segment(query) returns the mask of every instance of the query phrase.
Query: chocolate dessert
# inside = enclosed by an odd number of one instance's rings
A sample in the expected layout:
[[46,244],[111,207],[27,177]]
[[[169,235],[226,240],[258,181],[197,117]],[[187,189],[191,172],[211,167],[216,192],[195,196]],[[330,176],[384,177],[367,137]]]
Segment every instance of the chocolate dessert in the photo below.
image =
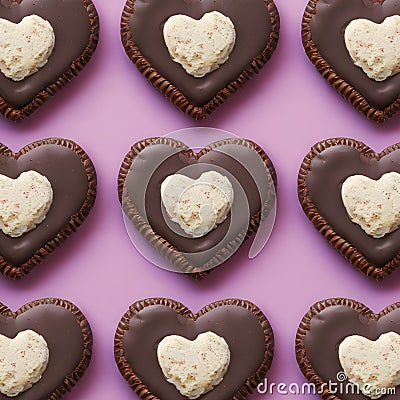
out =
[[[128,56],[146,78],[178,108],[195,119],[204,118],[224,102],[230,95],[238,90],[253,74],[258,73],[274,52],[279,37],[279,15],[273,0],[217,0],[189,1],[181,0],[167,0],[160,2],[156,0],[127,0],[122,16],[121,25],[121,39]],[[227,61],[217,69],[200,78],[192,77],[172,58],[164,41],[163,32],[164,25],[171,16],[184,15],[199,21],[206,13],[217,11],[232,21],[236,31],[236,41]],[[193,50],[195,63],[199,57],[198,51],[202,51],[204,43],[198,43],[199,48]],[[188,37],[187,42],[197,39]],[[189,29],[189,37],[194,29]]]
[[195,314],[180,303],[170,299],[160,298],[152,298],[133,303],[119,322],[114,341],[115,360],[121,373],[128,383],[141,399],[183,400],[187,397],[182,396],[173,385],[166,380],[157,359],[157,348],[162,339],[169,335],[178,335],[193,341],[200,333],[211,332],[225,339],[231,353],[229,366],[221,383],[199,398],[203,400],[231,399],[246,398],[264,378],[271,364],[273,355],[273,334],[269,322],[257,306],[245,300],[235,299],[222,300],[208,305]]
[[[118,191],[123,210],[139,231],[171,265],[171,269],[177,272],[186,273],[195,278],[200,278],[206,275],[208,270],[220,264],[234,253],[245,238],[256,231],[262,218],[268,214],[275,202],[275,193],[276,175],[272,163],[263,150],[252,141],[241,139],[225,139],[211,144],[197,153],[190,149],[182,142],[168,138],[151,138],[134,144],[122,163],[118,180]],[[178,227],[174,230],[169,223],[161,197],[161,186],[166,177],[178,173],[196,179],[207,171],[215,171],[229,177],[235,195],[230,212],[225,220],[204,236],[196,238],[188,237],[183,230]]]

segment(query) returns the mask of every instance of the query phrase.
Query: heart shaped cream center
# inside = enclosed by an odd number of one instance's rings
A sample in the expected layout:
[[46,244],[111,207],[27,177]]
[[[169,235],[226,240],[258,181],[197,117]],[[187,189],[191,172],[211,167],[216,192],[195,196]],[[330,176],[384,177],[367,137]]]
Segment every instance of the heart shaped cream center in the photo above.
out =
[[229,56],[233,49],[235,43],[236,35],[235,27],[230,19],[219,12],[215,11],[204,14],[200,20],[196,20],[188,16],[179,14],[170,17],[165,23],[163,32],[164,36],[164,41],[173,60],[181,65],[185,69],[187,73],[197,78],[200,78],[213,71],[228,60]]
[[43,373],[47,367],[49,356],[49,352],[47,344],[45,340],[42,336],[31,330],[27,330],[18,333],[16,337],[12,339],[0,334],[0,392],[6,396],[13,397],[26,390],[41,379]]
[[36,72],[47,63],[49,57],[53,50],[55,42],[55,37],[53,29],[49,22],[36,15],[25,16],[17,25],[5,19],[0,18],[0,70],[6,77],[15,81],[19,81]]
[[339,346],[339,360],[350,382],[358,385],[363,394],[373,399],[377,399],[386,393],[387,389],[393,388],[400,384],[400,335],[393,332],[382,334],[377,341],[372,341],[364,337],[356,335],[347,337]]
[[7,235],[14,237],[18,237],[34,228],[45,219],[53,200],[53,193],[51,185],[47,178],[35,171],[28,171],[22,173],[16,180],[0,174],[0,229]]
[[378,181],[362,175],[355,175],[347,178],[342,187],[342,200],[348,214],[352,221],[356,223],[368,234],[376,238],[380,238],[397,229],[400,224],[400,174],[396,172],[385,173]]
[[380,25],[366,19],[357,19],[350,22],[345,31],[345,43],[348,51],[355,65],[363,69],[364,73],[370,78],[377,81],[382,81],[400,72],[400,15],[395,15],[386,18]]
[[159,344],[157,350],[157,355],[159,364],[167,381],[173,384],[183,396],[194,399],[211,390],[222,381],[230,362],[230,351],[228,345],[224,339],[212,332],[206,332],[198,335],[194,342],[177,335],[166,336]]
[[172,221],[178,223],[183,230],[189,235],[193,237],[201,237],[205,235],[219,224],[224,221],[231,208],[233,200],[233,188],[228,178],[215,171],[204,172],[198,179],[192,179],[186,176],[179,174],[169,175],[163,182],[161,186],[161,196],[163,204],[168,214]]

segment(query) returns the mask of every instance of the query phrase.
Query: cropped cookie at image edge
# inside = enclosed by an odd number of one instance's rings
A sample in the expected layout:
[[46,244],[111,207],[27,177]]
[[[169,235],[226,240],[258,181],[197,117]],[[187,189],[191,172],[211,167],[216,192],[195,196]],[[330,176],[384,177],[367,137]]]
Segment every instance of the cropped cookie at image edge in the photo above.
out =
[[[118,179],[118,195],[124,212],[139,232],[166,260],[171,266],[170,270],[186,274],[192,278],[198,279],[207,276],[210,270],[221,264],[239,248],[245,238],[256,232],[263,218],[267,216],[277,201],[275,190],[277,179],[275,170],[271,161],[265,152],[254,142],[244,139],[225,139],[209,144],[197,153],[182,142],[168,137],[145,139],[133,145],[122,163]],[[235,195],[231,211],[226,219],[212,231],[200,238],[192,238],[184,237],[184,232],[172,230],[166,221],[167,217],[161,199],[161,184],[167,176],[178,173],[186,168],[193,168],[182,173],[196,179],[204,172],[214,169],[226,175],[230,174]],[[247,207],[249,211],[247,216],[245,211]]]
[[[385,278],[398,268],[400,264],[400,232],[397,225],[397,218],[392,223],[392,231],[382,237],[376,238],[367,233],[360,225],[352,220],[343,203],[341,191],[344,183],[350,176],[365,176],[371,182],[376,182],[386,174],[393,172],[400,174],[400,143],[395,144],[378,153],[363,143],[350,138],[332,138],[320,142],[314,145],[304,159],[301,165],[298,177],[298,197],[304,212],[325,239],[360,271],[369,277],[378,280]],[[365,210],[365,217],[359,211],[359,217],[364,218],[369,223],[379,223],[384,219],[385,205],[387,201],[391,201],[391,193],[377,205],[377,209],[371,211]],[[363,194],[364,199],[360,203],[373,206],[373,198],[365,199],[367,193],[364,189]],[[374,189],[376,196],[385,195],[380,188]],[[393,195],[397,195],[397,185],[394,189]],[[396,216],[396,212],[392,212],[392,216]]]
[[[224,339],[230,350],[230,363],[221,383],[199,397],[200,399],[217,400],[222,398],[236,400],[246,398],[264,378],[272,363],[274,342],[272,329],[266,317],[258,307],[249,301],[240,299],[228,299],[217,301],[206,306],[197,313],[192,312],[182,304],[172,299],[160,298],[151,298],[135,302],[123,316],[117,328],[114,343],[115,360],[121,374],[141,399],[183,400],[187,398],[180,394],[174,386],[164,376],[157,357],[157,347],[164,338],[178,335],[192,341],[202,333],[211,332]],[[205,354],[204,361],[209,358]]]
[[[398,361],[399,339],[394,347],[382,348],[383,364],[377,365],[377,358],[372,364],[365,360],[360,353],[353,359],[357,363],[362,361],[350,372],[342,364],[346,354],[340,354],[339,350],[343,340],[360,336],[365,341],[376,341],[384,335],[390,333],[400,336],[400,303],[395,303],[376,314],[368,307],[354,300],[346,298],[332,298],[315,303],[304,316],[301,321],[296,336],[296,358],[302,372],[308,381],[314,385],[315,393],[320,395],[324,400],[367,400],[373,398],[379,398],[383,400],[397,400],[398,396],[399,386],[382,388],[382,397],[368,397],[362,393],[360,385],[356,386],[353,375],[357,374],[363,370],[366,374],[364,378],[372,384],[376,376],[372,371],[369,377],[367,367],[376,372],[376,367],[383,372],[390,370],[387,362]],[[389,353],[395,358],[389,360]],[[385,394],[383,389],[391,391]],[[394,368],[393,372],[397,371],[398,376],[398,369]]]
[[[129,58],[152,85],[156,88],[179,109],[189,116],[196,119],[204,118],[225,102],[228,97],[244,85],[254,74],[259,72],[275,51],[278,42],[280,23],[278,11],[273,0],[240,0],[236,1],[224,0],[197,0],[189,2],[182,0],[166,0],[161,3],[156,0],[147,1],[139,0],[127,0],[121,17],[121,40]],[[236,39],[235,44],[227,60],[215,70],[200,78],[196,78],[188,74],[183,67],[173,60],[164,41],[162,30],[169,17],[183,15],[197,20],[216,11],[229,18],[236,30]],[[195,36],[186,40],[178,40],[177,48],[184,42],[190,43],[197,40]],[[194,49],[194,57],[197,58],[204,44],[199,42],[200,50]],[[186,34],[193,35],[194,29],[188,29]],[[189,57],[184,55],[183,60]]]
[[[305,51],[311,62],[324,78],[357,110],[368,118],[376,122],[381,123],[392,117],[400,109],[400,74],[394,75],[381,82],[369,78],[365,72],[354,63],[347,49],[344,36],[346,28],[350,23],[361,18],[379,24],[383,22],[385,18],[394,15],[400,15],[400,4],[395,0],[309,0],[304,13],[302,23],[302,40]],[[384,38],[379,42],[378,34],[374,34],[371,39],[391,47],[394,42],[389,40],[385,42]],[[372,65],[381,58],[383,53],[380,48],[372,64],[370,59],[364,61]],[[365,47],[373,44],[367,41]]]
[[[4,275],[13,279],[21,278],[34,269],[48,255],[61,245],[84,222],[95,202],[97,181],[95,168],[86,152],[76,143],[67,139],[55,138],[50,138],[37,141],[26,146],[16,153],[0,143],[0,174],[15,181],[23,172],[34,171],[47,179],[52,188],[53,196],[51,204],[42,222],[18,237],[12,237],[0,230],[0,272]],[[4,190],[0,210],[5,213],[4,204],[9,204],[14,207],[8,213],[8,220],[5,215],[1,216],[1,225],[8,224],[9,219],[16,215],[18,222],[18,212],[22,207],[20,203],[12,197],[8,201]],[[18,195],[27,197],[32,187],[28,186],[25,193],[23,190]]]
[[[13,397],[0,393],[0,400],[6,400],[12,398],[16,400],[55,400],[60,399],[75,386],[85,373],[91,360],[93,339],[90,326],[85,316],[75,305],[68,301],[58,298],[43,298],[26,304],[14,312],[0,302],[0,335],[13,339],[20,333],[28,330],[40,335],[48,345],[49,359],[48,364],[38,382],[33,384],[32,387]],[[17,362],[24,361],[19,358]],[[19,367],[23,368],[22,363]]]
[[[22,18],[29,16],[39,17],[49,24],[54,32],[55,39],[53,48],[47,62],[30,75],[25,77],[21,80],[15,81],[0,72],[0,112],[8,119],[15,121],[20,121],[29,116],[46,102],[50,98],[57,93],[81,71],[89,61],[97,46],[99,31],[99,18],[94,5],[91,0],[25,0],[21,1],[15,0],[5,0],[0,5],[0,20],[13,23],[5,25],[2,29],[9,29],[16,24],[20,25]],[[2,44],[3,49],[2,60],[7,56],[5,49],[16,52],[15,57],[19,59],[22,47],[14,46],[9,42]],[[38,34],[34,26],[32,35]],[[28,40],[26,46],[29,47],[31,40]],[[11,69],[14,64],[10,64],[7,69]],[[33,48],[33,54],[37,54]],[[20,46],[25,43],[21,41]]]

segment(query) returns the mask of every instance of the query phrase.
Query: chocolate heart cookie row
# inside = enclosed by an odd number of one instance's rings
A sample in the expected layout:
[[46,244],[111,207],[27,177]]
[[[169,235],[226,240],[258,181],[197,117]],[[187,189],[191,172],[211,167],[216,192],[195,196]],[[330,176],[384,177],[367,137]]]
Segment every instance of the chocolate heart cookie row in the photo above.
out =
[[[272,163],[264,151],[254,142],[240,138],[224,139],[210,144],[197,153],[182,142],[175,139],[165,137],[144,140],[134,144],[122,163],[118,181],[118,190],[123,209],[131,225],[165,258],[166,268],[196,278],[204,277],[207,273],[233,255],[245,238],[256,232],[270,215],[273,222],[276,205],[275,187],[276,175]],[[17,153],[0,144],[0,272],[14,279],[22,277],[28,273],[78,228],[93,207],[96,195],[96,172],[88,156],[80,146],[71,141],[63,139],[45,139],[28,145]],[[257,244],[259,251],[264,247]]]
[[[240,299],[225,299],[210,304],[194,314],[181,303],[165,298],[150,298],[133,303],[122,317],[116,331],[114,343],[115,360],[121,374],[141,399],[229,399],[246,398],[255,388],[260,389],[273,360],[274,339],[272,329],[266,317],[258,307],[249,301]],[[400,303],[396,303],[377,314],[359,302],[344,298],[332,298],[314,304],[302,319],[296,335],[296,357],[301,370],[309,381],[308,394],[318,394],[325,399],[337,400],[372,399],[396,399],[400,383],[400,370],[398,356],[400,349]],[[44,400],[59,399],[79,381],[89,365],[92,349],[92,334],[87,320],[78,308],[66,300],[46,298],[28,303],[15,312],[0,303],[0,356],[2,367],[0,374],[0,399],[13,397],[19,400]]]
[[[203,277],[234,254],[248,236],[255,234],[255,242],[267,234],[263,228],[267,220],[273,224],[273,211],[276,207],[276,174],[271,161],[265,152],[254,142],[239,138],[222,139],[209,144],[196,152],[181,141],[170,137],[162,137],[143,140],[134,144],[122,163],[118,179],[118,192],[128,227],[132,226],[163,258],[161,267],[197,278]],[[347,138],[334,138],[317,143],[303,160],[298,177],[298,196],[304,212],[329,243],[362,272],[375,279],[381,279],[390,274],[399,266],[400,205],[400,144],[395,144],[378,154],[361,142]],[[26,275],[74,231],[85,219],[94,203],[96,192],[96,175],[93,165],[87,155],[76,143],[62,139],[47,139],[33,143],[15,154],[4,145],[0,146],[0,272],[15,279]]]
[[[177,107],[193,118],[203,118],[213,111],[263,67],[276,49],[280,25],[279,15],[273,0],[193,0],[167,0],[161,3],[156,0],[127,0],[121,17],[121,39],[127,54],[144,76]],[[307,55],[324,77],[357,109],[373,120],[381,122],[391,117],[400,107],[398,99],[400,88],[399,68],[400,50],[400,9],[396,0],[310,0],[304,13],[302,34],[303,42]],[[20,120],[28,116],[72,79],[87,63],[96,49],[99,29],[98,15],[91,0],[50,1],[46,0],[7,0],[0,5],[0,112],[12,120]]]
[[[245,398],[264,378],[272,362],[274,342],[272,328],[261,310],[249,301],[238,299],[226,299],[208,305],[195,314],[180,303],[170,299],[153,298],[135,302],[120,320],[115,336],[115,359],[121,373],[141,398],[168,399],[228,399]],[[28,303],[15,312],[0,304],[0,399],[14,398],[18,400],[53,400],[62,398],[81,378],[89,365],[92,351],[92,333],[87,320],[78,308],[66,300],[46,298]]]
[[[121,24],[121,37],[128,54],[145,76],[177,106],[194,118],[200,118],[210,113],[263,67],[274,51],[277,44],[279,31],[279,16],[273,0],[225,1],[192,1],[176,0],[144,2],[140,0],[126,2]],[[0,4],[0,113],[12,120],[21,120],[28,116],[72,79],[87,63],[96,49],[99,31],[99,18],[91,0],[23,0],[6,0]]]
[[[121,29],[122,42],[129,57],[145,77],[177,107],[193,118],[203,118],[224,102],[226,98],[242,86],[271,56],[276,47],[279,33],[279,15],[272,0],[252,0],[247,2],[223,0],[198,1],[172,0],[165,1],[161,8],[158,0],[128,0],[122,16]],[[400,49],[400,7],[397,0],[309,0],[303,17],[302,37],[305,50],[311,61],[330,84],[358,110],[374,121],[383,122],[400,109]]]

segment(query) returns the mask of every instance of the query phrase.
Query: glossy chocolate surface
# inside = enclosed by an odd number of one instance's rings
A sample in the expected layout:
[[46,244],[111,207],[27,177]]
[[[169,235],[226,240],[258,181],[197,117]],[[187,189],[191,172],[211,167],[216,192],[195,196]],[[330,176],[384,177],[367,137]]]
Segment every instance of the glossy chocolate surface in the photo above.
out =
[[[230,244],[234,247],[233,242],[237,240],[238,236],[246,233],[249,223],[249,218],[261,211],[261,206],[266,200],[269,192],[268,181],[269,174],[263,161],[256,151],[244,145],[236,144],[225,144],[221,142],[216,148],[204,154],[198,159],[189,151],[181,151],[169,145],[158,143],[150,145],[143,149],[135,160],[126,178],[125,187],[131,201],[142,216],[147,216],[149,224],[156,233],[164,238],[186,256],[193,265],[200,266],[205,263],[215,255],[217,250]],[[194,179],[199,177],[202,173],[211,170],[215,170],[228,177],[234,189],[234,199],[230,213],[225,221],[206,235],[200,238],[185,237],[183,230],[175,223],[173,231],[166,222],[167,215],[162,206],[160,190],[161,184],[166,177],[178,172]]]
[[243,385],[247,378],[254,374],[263,362],[266,344],[263,330],[258,319],[251,311],[244,308],[232,305],[224,305],[213,309],[201,316],[195,321],[178,314],[175,310],[163,305],[153,305],[147,307],[131,318],[128,329],[124,335],[123,341],[125,357],[136,374],[152,393],[160,399],[165,400],[184,400],[175,387],[166,380],[158,363],[157,356],[157,347],[160,341],[167,335],[176,334],[193,340],[202,332],[212,331],[226,340],[230,349],[231,357],[231,362],[222,382],[211,391],[200,397],[200,399],[211,400],[231,399],[234,395]]
[[35,14],[50,22],[55,34],[55,46],[47,64],[36,73],[19,82],[15,82],[0,73],[0,96],[4,98],[9,106],[18,109],[33,100],[38,93],[57,80],[63,73],[68,71],[72,62],[82,54],[89,41],[90,33],[90,23],[88,13],[82,0],[2,0],[0,4],[0,17],[15,23],[20,22],[24,16]]
[[313,158],[311,164],[311,169],[307,176],[307,185],[310,197],[321,216],[332,226],[337,233],[358,249],[373,266],[381,267],[394,258],[400,249],[400,230],[395,231],[378,240],[366,234],[359,225],[352,222],[346,211],[341,198],[341,187],[344,181],[350,176],[360,174],[377,180],[385,173],[394,171],[400,173],[400,150],[396,150],[386,155],[379,160],[361,155],[359,151],[353,147],[342,145],[336,145],[324,150]]
[[351,85],[365,97],[371,105],[379,109],[383,109],[396,100],[400,93],[400,73],[382,82],[377,82],[369,78],[362,69],[354,65],[345,45],[344,36],[345,28],[353,19],[362,18],[368,19],[376,23],[381,23],[387,17],[393,15],[400,15],[400,4],[398,0],[386,0],[382,1],[372,0],[319,0],[316,7],[316,14],[312,16],[311,25],[312,38],[321,55],[340,77]]
[[53,201],[45,220],[34,229],[18,238],[11,238],[0,231],[0,253],[9,265],[20,265],[32,256],[34,252],[56,236],[59,231],[68,223],[72,215],[79,211],[87,197],[88,189],[88,177],[83,163],[79,156],[72,150],[64,146],[53,144],[43,144],[22,155],[17,160],[0,153],[0,174],[16,179],[23,171],[34,170],[47,177],[53,188]]
[[[400,309],[397,308],[386,315],[381,317],[377,320],[368,317],[350,307],[342,305],[335,305],[326,308],[311,320],[311,327],[305,336],[304,343],[306,355],[314,370],[321,378],[325,382],[340,383],[336,378],[338,373],[342,371],[338,355],[338,349],[340,344],[347,336],[356,335],[363,336],[371,340],[377,340],[381,334],[389,332],[395,332],[400,334]],[[346,393],[345,386],[349,381],[343,381],[344,389],[342,393],[336,392],[337,398],[344,400],[366,400],[369,398],[361,394],[352,394],[350,390]],[[399,394],[382,396],[380,400],[393,399],[398,399]],[[339,384],[336,390],[340,390]]]
[[[39,382],[26,391],[12,398],[18,400],[47,400],[57,387],[62,386],[65,378],[69,375],[77,368],[84,356],[84,339],[81,326],[75,315],[69,310],[61,306],[53,304],[41,304],[28,309],[14,318],[0,314],[0,334],[13,338],[21,331],[30,329],[43,336],[47,343],[49,350],[49,362]],[[11,398],[0,393],[0,399],[4,400],[8,400]]]
[[[263,0],[135,0],[134,5],[134,11],[129,24],[133,40],[139,48],[143,56],[153,67],[157,72],[178,88],[194,106],[202,106],[215,96],[218,91],[237,78],[249,65],[254,57],[260,54],[267,44],[271,30],[271,23],[267,7]],[[227,62],[221,65],[219,69],[201,78],[195,78],[186,73],[180,64],[173,61],[164,42],[163,35],[163,25],[170,16],[178,14],[183,14],[199,20],[205,12],[218,11],[231,19],[235,27],[236,33],[236,41],[235,46]]]

